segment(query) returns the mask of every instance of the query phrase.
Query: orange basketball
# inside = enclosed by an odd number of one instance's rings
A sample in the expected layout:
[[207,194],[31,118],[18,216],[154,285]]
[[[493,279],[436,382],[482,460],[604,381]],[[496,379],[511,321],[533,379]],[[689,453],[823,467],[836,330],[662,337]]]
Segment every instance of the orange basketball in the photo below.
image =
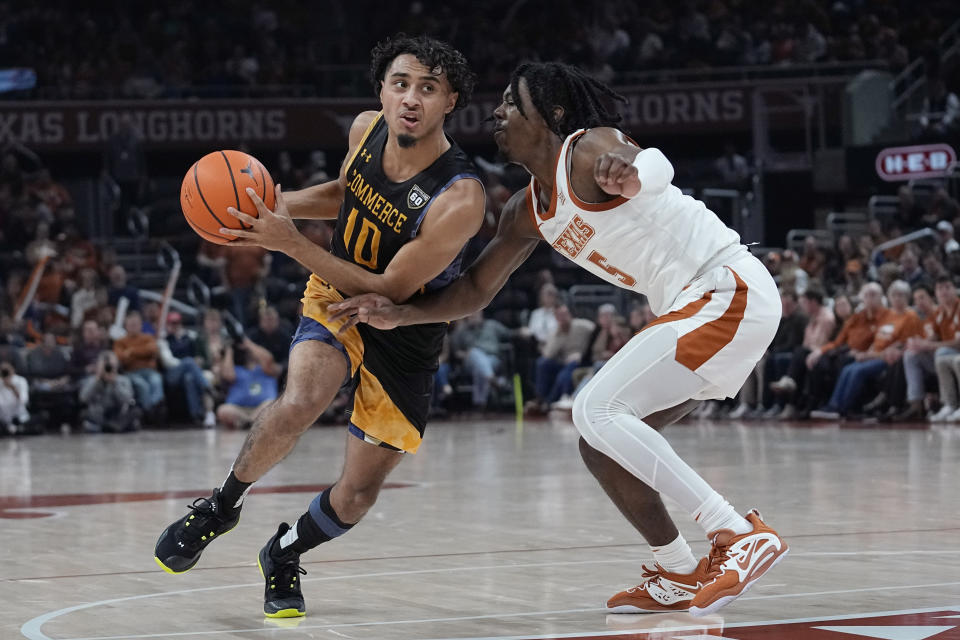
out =
[[185,175],[181,188],[180,201],[183,212],[190,226],[205,240],[219,244],[226,244],[236,237],[219,233],[219,228],[250,228],[226,211],[229,206],[255,217],[259,216],[256,207],[246,192],[246,188],[253,188],[257,194],[272,211],[275,204],[274,182],[265,167],[253,156],[237,150],[222,150],[208,154],[195,163]]

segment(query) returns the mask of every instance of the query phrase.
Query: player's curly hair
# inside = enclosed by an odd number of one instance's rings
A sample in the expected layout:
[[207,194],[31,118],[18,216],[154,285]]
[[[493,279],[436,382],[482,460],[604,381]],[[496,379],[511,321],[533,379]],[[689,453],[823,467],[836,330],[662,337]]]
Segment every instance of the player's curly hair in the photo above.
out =
[[371,78],[375,93],[379,94],[386,71],[395,58],[404,54],[413,54],[423,65],[432,70],[439,69],[445,74],[454,92],[459,94],[453,112],[465,107],[470,101],[476,81],[476,76],[470,68],[465,56],[447,43],[425,36],[410,37],[403,33],[399,33],[393,37],[380,42],[371,50]]
[[[510,84],[515,103],[521,114],[525,115],[519,96],[519,83],[521,78],[525,79],[533,104],[553,132],[563,139],[578,129],[609,126],[614,127],[622,120],[621,116],[605,104],[605,100],[627,103],[627,99],[606,85],[590,77],[577,68],[566,64],[555,62],[523,62],[512,72]],[[558,119],[554,118],[553,108],[557,106],[563,107],[563,115]]]

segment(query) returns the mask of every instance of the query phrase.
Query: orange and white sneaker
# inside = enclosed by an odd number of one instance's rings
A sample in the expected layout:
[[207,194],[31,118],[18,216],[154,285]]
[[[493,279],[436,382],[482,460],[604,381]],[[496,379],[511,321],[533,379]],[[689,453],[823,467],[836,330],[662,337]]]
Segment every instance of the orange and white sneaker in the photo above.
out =
[[653,569],[643,566],[645,580],[637,586],[614,595],[606,604],[611,613],[653,613],[689,610],[692,601],[703,585],[711,579],[709,557],[701,559],[695,570],[688,574],[671,573],[656,563]]
[[752,532],[738,535],[727,528],[711,533],[712,547],[709,556],[710,564],[709,569],[710,577],[694,597],[689,610],[693,616],[709,615],[747,592],[753,583],[779,562],[788,552],[788,546],[778,533],[763,522],[758,511],[753,509],[745,517],[754,527]]

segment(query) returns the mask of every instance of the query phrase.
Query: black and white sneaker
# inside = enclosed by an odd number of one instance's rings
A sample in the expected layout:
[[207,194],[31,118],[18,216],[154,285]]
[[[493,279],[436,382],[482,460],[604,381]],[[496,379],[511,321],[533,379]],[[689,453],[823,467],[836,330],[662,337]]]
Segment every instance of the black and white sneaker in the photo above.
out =
[[273,550],[274,545],[291,527],[286,523],[281,523],[276,534],[270,538],[260,551],[258,559],[258,565],[265,580],[264,605],[264,615],[269,618],[290,618],[305,616],[305,606],[299,577],[308,573],[299,565],[299,554],[292,552],[277,555]]
[[215,489],[211,497],[197,499],[189,507],[190,513],[168,526],[160,536],[155,546],[155,561],[165,571],[172,574],[178,574],[190,570],[198,561],[203,550],[216,538],[232,530],[239,521],[240,508],[235,509],[231,515],[220,512],[223,507],[219,499],[219,489]]

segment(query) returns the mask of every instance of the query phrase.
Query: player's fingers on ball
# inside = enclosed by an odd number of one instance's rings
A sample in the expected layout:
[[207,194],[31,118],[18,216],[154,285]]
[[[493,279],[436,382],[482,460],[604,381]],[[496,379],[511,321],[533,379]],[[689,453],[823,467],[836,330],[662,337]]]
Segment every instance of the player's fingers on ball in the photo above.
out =
[[274,212],[277,213],[285,211],[285,205],[284,198],[282,194],[281,185],[277,184],[275,187],[275,205]]
[[247,194],[253,202],[256,207],[261,214],[269,210],[263,201],[253,188],[249,187],[245,189]]
[[219,229],[219,233],[226,236],[233,236],[236,238],[246,238],[251,237],[252,234],[245,230],[223,227]]
[[227,212],[242,222],[248,225],[252,226],[256,223],[257,219],[247,214],[232,207],[228,207]]

